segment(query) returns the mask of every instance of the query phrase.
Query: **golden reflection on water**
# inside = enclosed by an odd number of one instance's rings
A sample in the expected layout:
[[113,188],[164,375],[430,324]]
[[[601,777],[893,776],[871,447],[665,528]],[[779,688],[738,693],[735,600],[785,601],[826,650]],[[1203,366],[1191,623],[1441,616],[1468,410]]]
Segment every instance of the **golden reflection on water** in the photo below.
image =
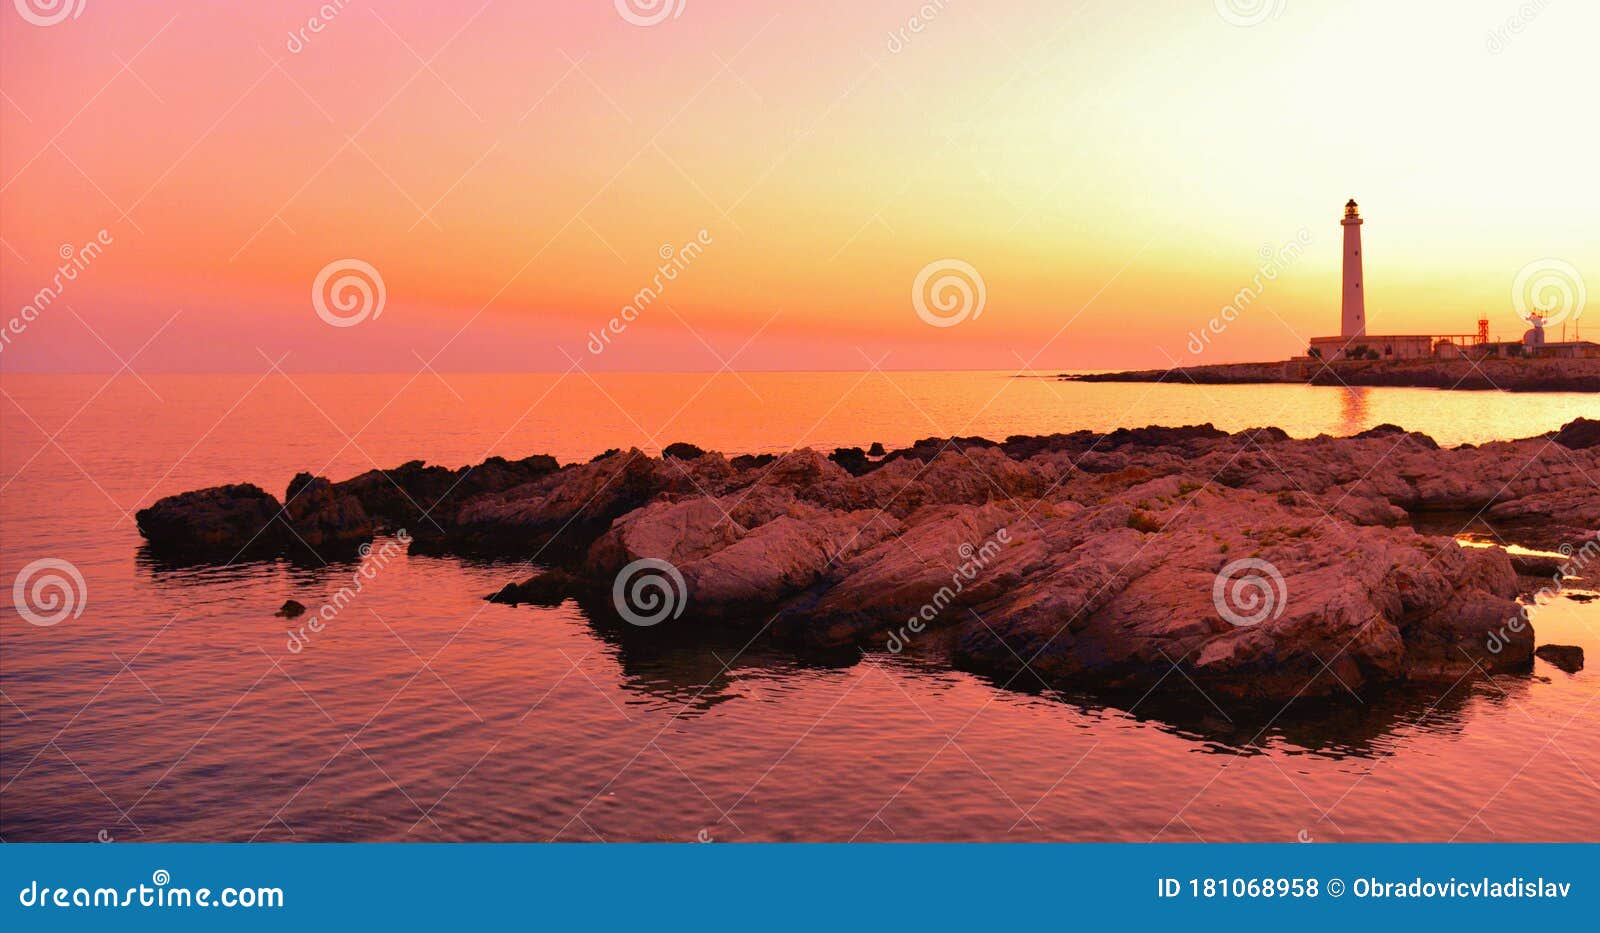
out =
[[1369,421],[1370,416],[1369,387],[1339,387],[1340,414],[1339,427],[1334,433],[1340,436],[1352,435],[1372,426]]

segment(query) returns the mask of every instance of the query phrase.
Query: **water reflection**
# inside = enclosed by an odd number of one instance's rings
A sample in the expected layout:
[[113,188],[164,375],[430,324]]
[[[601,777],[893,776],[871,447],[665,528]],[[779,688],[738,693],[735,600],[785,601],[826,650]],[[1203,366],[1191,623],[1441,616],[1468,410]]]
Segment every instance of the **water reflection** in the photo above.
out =
[[1344,386],[1339,389],[1339,420],[1337,429],[1333,432],[1336,436],[1346,436],[1355,434],[1372,427],[1370,419],[1371,389],[1367,387],[1358,387]]
[[[1443,736],[1459,732],[1475,710],[1525,702],[1534,678],[1521,676],[1394,688],[1373,699],[1301,700],[1284,707],[1250,705],[1203,695],[1188,683],[1175,681],[1159,692],[1060,689],[1027,673],[1007,678],[958,671],[952,661],[954,630],[929,631],[899,654],[851,646],[829,649],[805,648],[775,634],[765,616],[716,622],[686,616],[672,625],[641,627],[622,621],[604,593],[549,608],[525,606],[508,609],[535,627],[562,620],[584,635],[597,661],[610,669],[621,701],[696,718],[734,700],[759,698],[756,683],[801,690],[819,674],[855,670],[864,664],[878,666],[909,698],[950,683],[976,683],[1011,696],[1033,695],[1072,714],[1068,722],[1116,720],[1151,725],[1207,753],[1252,756],[1275,750],[1335,759],[1383,757],[1394,753],[1405,738],[1417,731]],[[312,568],[281,559],[204,568],[175,564],[141,551],[139,566],[158,591],[176,601],[213,606],[242,599],[259,606],[261,629],[277,642],[279,624],[265,621],[286,596],[299,596],[309,607],[348,580],[357,563],[349,560]],[[384,623],[406,631],[430,614],[425,599],[440,586],[483,590],[459,595],[472,604],[493,588],[488,582],[526,573],[525,562],[409,557],[385,571],[392,593],[405,594],[420,616],[415,620],[390,603],[383,610]]]
[[[1181,682],[1175,690],[1161,692],[1022,690],[1044,696],[1083,713],[1111,714],[1154,727],[1194,743],[1202,752],[1250,757],[1275,752],[1312,755],[1333,760],[1382,758],[1397,753],[1403,741],[1417,732],[1446,736],[1460,732],[1482,705],[1499,706],[1525,698],[1531,684],[1528,677],[1499,676],[1494,683],[1466,680],[1450,683],[1393,686],[1373,699],[1316,700],[1301,699],[1284,706],[1241,705],[1225,699],[1203,696],[1196,688]],[[1025,685],[974,675],[997,689],[1019,690]]]
[[[2,609],[4,698],[0,713],[0,837],[90,841],[109,826],[120,840],[411,840],[690,839],[732,807],[745,838],[841,841],[859,836],[867,816],[883,812],[862,839],[1016,841],[1020,801],[1049,839],[1146,841],[1184,831],[1221,842],[1291,838],[1337,800],[1341,838],[1380,840],[1491,838],[1482,824],[1462,825],[1495,788],[1493,839],[1596,839],[1589,774],[1600,774],[1594,742],[1596,670],[1564,673],[1539,660],[1534,675],[1462,683],[1437,703],[1440,685],[1370,703],[1249,719],[1226,703],[1227,717],[1191,691],[1149,698],[1017,690],[955,670],[933,632],[900,656],[874,651],[817,657],[756,636],[763,624],[650,633],[596,622],[574,602],[550,610],[489,604],[481,597],[534,572],[526,563],[411,555],[390,565],[295,655],[285,639],[348,584],[357,565],[258,560],[196,566],[140,552],[140,535],[84,476],[100,477],[114,501],[147,506],[155,497],[235,481],[277,490],[307,466],[336,479],[416,458],[452,466],[483,461],[489,438],[503,456],[549,453],[568,463],[623,444],[647,444],[637,425],[673,424],[672,438],[734,453],[908,442],[953,430],[994,437],[1193,422],[1197,403],[1224,430],[1275,425],[1298,437],[1390,421],[1449,444],[1540,434],[1596,409],[1594,393],[1455,393],[1421,389],[1081,384],[994,374],[895,374],[851,374],[599,375],[598,382],[543,375],[453,374],[450,387],[393,376],[151,377],[163,403],[129,380],[105,389],[103,377],[4,376],[7,392],[44,424],[73,423],[73,470],[51,469],[30,443],[0,443],[7,493],[0,565],[15,570],[45,554],[72,560],[90,584],[89,610],[69,624],[41,629]],[[1563,599],[1538,608],[1539,641],[1599,651],[1600,603]],[[307,429],[305,392],[339,424],[370,424],[357,451],[340,434]],[[273,615],[291,597],[309,609],[297,623]],[[819,421],[818,399],[841,401]]]
[[623,689],[684,706],[686,712],[698,713],[743,695],[739,687],[741,672],[756,671],[779,679],[822,670],[849,669],[861,661],[862,652],[854,646],[829,649],[805,648],[782,642],[765,630],[764,620],[751,620],[748,625],[717,623],[685,616],[682,624],[642,627],[623,622],[605,599],[583,599],[572,603],[620,668]]
[[1526,699],[1533,678],[1499,674],[1492,682],[1469,679],[1441,683],[1393,686],[1373,698],[1299,699],[1286,706],[1252,704],[1205,696],[1187,683],[1174,680],[1173,689],[1154,692],[1122,690],[1063,690],[1049,685],[1027,672],[1011,677],[956,670],[953,659],[954,630],[929,631],[901,655],[851,646],[830,650],[802,649],[777,639],[756,620],[746,627],[703,623],[642,628],[624,623],[605,600],[585,601],[576,609],[593,633],[609,648],[622,676],[622,689],[681,705],[694,714],[746,696],[740,685],[742,673],[760,672],[767,681],[782,681],[825,670],[845,670],[872,663],[918,690],[918,682],[933,678],[966,678],[1007,694],[1036,696],[1069,710],[1079,719],[1117,718],[1153,726],[1190,742],[1206,753],[1251,756],[1277,751],[1339,760],[1380,758],[1397,752],[1403,740],[1417,731],[1444,736],[1458,733],[1480,707],[1513,705]]

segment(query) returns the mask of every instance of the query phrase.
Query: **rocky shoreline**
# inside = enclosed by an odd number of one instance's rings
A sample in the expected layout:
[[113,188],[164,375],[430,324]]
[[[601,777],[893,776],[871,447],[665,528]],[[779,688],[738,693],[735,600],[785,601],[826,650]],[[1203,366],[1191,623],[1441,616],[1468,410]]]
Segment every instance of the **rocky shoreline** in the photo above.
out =
[[1528,359],[1430,360],[1353,360],[1324,363],[1320,361],[1296,360],[1268,363],[1239,363],[1200,365],[1159,370],[1059,375],[1061,380],[1091,382],[1168,382],[1209,385],[1285,383],[1337,386],[1434,388],[1450,390],[1498,390],[1518,392],[1600,392],[1600,359]]
[[151,553],[169,561],[226,562],[249,558],[347,560],[375,536],[407,530],[414,553],[497,555],[528,561],[543,570],[490,596],[494,601],[551,605],[568,598],[634,626],[732,627],[805,647],[871,646],[896,651],[941,629],[959,667],[1007,678],[1020,674],[1063,689],[1193,690],[1262,702],[1369,695],[1403,682],[1451,682],[1479,672],[1528,670],[1536,647],[1519,599],[1536,585],[1501,547],[1463,548],[1451,536],[1417,531],[1432,515],[1477,514],[1503,539],[1600,566],[1600,422],[1579,419],[1546,437],[1444,449],[1423,435],[1386,425],[1349,438],[1293,439],[1274,427],[1227,434],[1208,425],[1017,437],[928,439],[907,448],[726,456],[680,443],[654,458],[634,448],[563,466],[545,455],[452,469],[415,462],[337,482],[300,473],[289,483],[284,503],[255,485],[230,485],[170,496],[137,513]]

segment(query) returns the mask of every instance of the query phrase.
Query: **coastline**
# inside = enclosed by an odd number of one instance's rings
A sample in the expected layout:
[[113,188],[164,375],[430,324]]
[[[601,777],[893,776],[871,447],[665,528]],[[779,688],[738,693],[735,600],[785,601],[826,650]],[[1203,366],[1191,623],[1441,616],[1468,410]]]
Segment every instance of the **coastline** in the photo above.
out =
[[1427,517],[1461,513],[1488,518],[1516,545],[1600,561],[1600,503],[1584,477],[1600,472],[1600,422],[1579,420],[1548,436],[1443,449],[1428,436],[1385,425],[1350,437],[1296,440],[1275,427],[1227,433],[1206,425],[1033,436],[931,438],[891,452],[856,448],[728,457],[680,443],[654,458],[634,448],[563,466],[546,455],[452,469],[415,462],[337,482],[300,473],[282,502],[254,485],[224,486],[166,497],[138,514],[152,556],[193,565],[252,556],[344,561],[381,535],[409,528],[415,552],[525,559],[544,571],[487,595],[492,601],[554,606],[568,599],[611,624],[684,633],[729,626],[814,648],[905,647],[936,627],[952,633],[955,666],[1011,681],[1025,673],[1051,685],[1088,689],[1169,689],[1187,680],[1244,703],[1379,695],[1395,686],[1530,669],[1536,645],[1524,602],[1543,571],[1499,548],[1470,548],[1424,527]]
[[1456,390],[1526,392],[1600,392],[1600,359],[1571,359],[1397,360],[1342,360],[1328,363],[1309,359],[1268,362],[1232,363],[1177,366],[1167,369],[1057,375],[1061,381],[1098,382],[1168,382],[1202,384],[1255,384],[1276,383],[1363,387],[1408,387]]

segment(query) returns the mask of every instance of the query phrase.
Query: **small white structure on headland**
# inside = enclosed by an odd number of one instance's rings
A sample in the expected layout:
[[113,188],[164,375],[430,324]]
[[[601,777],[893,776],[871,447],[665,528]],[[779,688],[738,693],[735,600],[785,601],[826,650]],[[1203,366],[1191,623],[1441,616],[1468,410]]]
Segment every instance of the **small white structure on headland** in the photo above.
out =
[[1341,225],[1344,229],[1340,336],[1311,338],[1307,358],[1324,361],[1448,359],[1496,357],[1584,357],[1600,355],[1600,345],[1583,341],[1549,343],[1545,341],[1544,322],[1537,314],[1530,320],[1532,326],[1520,341],[1494,342],[1489,338],[1487,317],[1479,317],[1476,333],[1443,335],[1417,334],[1376,336],[1367,334],[1365,312],[1365,292],[1361,251],[1361,227],[1363,223],[1356,200],[1352,199],[1346,203]]

